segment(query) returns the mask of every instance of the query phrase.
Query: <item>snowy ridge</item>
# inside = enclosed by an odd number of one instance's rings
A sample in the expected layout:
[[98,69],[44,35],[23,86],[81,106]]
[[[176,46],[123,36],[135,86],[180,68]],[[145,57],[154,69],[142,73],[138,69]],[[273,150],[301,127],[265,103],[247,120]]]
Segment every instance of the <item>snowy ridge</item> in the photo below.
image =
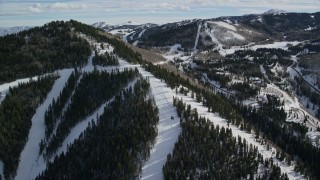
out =
[[286,13],[286,11],[277,9],[271,9],[266,12],[262,14],[266,14],[277,15]]

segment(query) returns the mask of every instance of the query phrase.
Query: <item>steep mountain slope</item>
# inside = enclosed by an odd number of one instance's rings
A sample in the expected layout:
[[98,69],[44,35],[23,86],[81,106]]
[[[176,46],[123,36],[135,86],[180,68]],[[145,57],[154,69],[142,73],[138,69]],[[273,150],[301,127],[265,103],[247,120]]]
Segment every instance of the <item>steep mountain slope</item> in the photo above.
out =
[[305,13],[291,13],[273,14],[269,14],[259,15],[253,19],[249,20],[243,21],[244,24],[260,31],[267,33],[272,38],[276,40],[285,40],[292,41],[299,40],[297,41],[306,40],[311,40],[319,38],[320,20],[320,12],[311,14]]

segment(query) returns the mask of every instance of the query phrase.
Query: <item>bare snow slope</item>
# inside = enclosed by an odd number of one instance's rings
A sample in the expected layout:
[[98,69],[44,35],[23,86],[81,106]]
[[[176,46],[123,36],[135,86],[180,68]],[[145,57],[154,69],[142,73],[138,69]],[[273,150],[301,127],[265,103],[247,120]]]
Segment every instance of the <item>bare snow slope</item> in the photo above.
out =
[[179,134],[181,133],[180,120],[177,114],[176,110],[173,106],[173,97],[170,92],[172,91],[165,83],[160,80],[156,78],[150,73],[139,67],[139,70],[143,77],[150,80],[151,89],[155,99],[157,107],[159,108],[159,114],[158,135],[156,139],[156,142],[151,150],[151,155],[149,159],[145,163],[142,169],[141,179],[160,180],[164,179],[162,172],[162,168],[166,161],[168,154],[173,152],[174,146],[178,139]]

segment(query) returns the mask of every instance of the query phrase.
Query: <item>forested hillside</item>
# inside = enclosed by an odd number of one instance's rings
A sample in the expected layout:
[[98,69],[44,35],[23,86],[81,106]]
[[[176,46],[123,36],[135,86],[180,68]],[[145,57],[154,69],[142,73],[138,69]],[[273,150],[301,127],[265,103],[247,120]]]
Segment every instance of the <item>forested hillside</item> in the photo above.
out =
[[[309,140],[305,136],[307,129],[303,126],[296,124],[286,123],[285,119],[287,116],[282,107],[282,103],[276,97],[268,97],[268,103],[264,105],[262,109],[251,109],[241,105],[234,97],[227,98],[221,94],[215,94],[207,90],[191,85],[190,81],[184,79],[179,76],[169,72],[161,67],[150,64],[145,68],[157,77],[165,80],[167,84],[171,86],[171,88],[175,89],[180,85],[182,85],[191,91],[191,92],[196,99],[208,107],[208,112],[219,113],[220,116],[226,118],[227,122],[235,125],[244,131],[250,132],[255,129],[257,137],[263,137],[264,141],[269,140],[279,146],[280,148],[277,154],[277,158],[290,164],[294,157],[300,157],[295,159],[297,161],[296,170],[301,172],[307,176],[316,179],[319,175],[317,170],[319,166],[319,148],[313,146]],[[183,111],[184,108],[178,108],[178,114],[184,114],[188,111]]]
[[280,168],[274,164],[272,160],[264,160],[262,155],[258,151],[257,147],[252,146],[252,144],[247,143],[246,139],[242,139],[240,136],[236,137],[233,136],[231,129],[226,129],[223,127],[216,126],[198,115],[197,109],[191,109],[190,105],[186,105],[183,101],[177,99],[174,101],[178,112],[180,115],[183,121],[181,125],[183,130],[181,135],[179,136],[179,140],[176,144],[173,153],[168,155],[166,164],[163,168],[163,172],[165,179],[175,179],[184,178],[201,179],[212,179],[216,178],[221,179],[239,179],[243,178],[256,179],[288,179],[287,174],[281,174]]
[[5,99],[0,106],[0,159],[5,163],[4,170],[4,174],[6,179],[11,179],[8,177],[14,177],[17,166],[18,166],[20,153],[28,140],[28,136],[29,130],[31,126],[31,119],[40,103],[42,103],[46,97],[47,94],[51,89],[54,82],[57,77],[55,76],[48,76],[44,77],[40,77],[35,81],[31,80],[30,82],[25,84],[21,84],[17,87],[10,89],[9,93]]
[[86,64],[87,58],[91,52],[89,44],[87,41],[79,37],[79,31],[76,31],[73,24],[73,21],[53,21],[41,27],[38,27],[23,31],[17,34],[8,35],[0,38],[0,83],[9,82],[19,78],[29,77],[42,74],[63,68],[69,68]]
[[89,127],[74,144],[70,146],[68,152],[57,157],[53,162],[49,164],[48,169],[35,179],[63,179],[67,178],[74,179],[134,179],[139,177],[142,163],[150,154],[149,149],[157,134],[156,126],[158,122],[158,110],[155,106],[152,98],[147,96],[149,92],[149,83],[145,80],[138,80],[134,86],[117,94],[113,101],[105,108],[104,112],[99,118],[96,124],[93,120]]
[[[310,142],[306,135],[310,128],[304,125],[310,120],[305,116],[305,123],[287,122],[288,116],[299,116],[290,111],[284,109],[288,100],[283,98],[286,88],[271,90],[280,96],[265,93],[260,101],[263,88],[267,92],[271,85],[264,88],[265,82],[273,82],[285,85],[281,79],[290,75],[285,72],[278,73],[275,67],[292,66],[299,62],[289,59],[306,48],[305,46],[288,44],[285,49],[275,49],[246,47],[228,54],[228,47],[213,52],[207,51],[203,54],[215,53],[217,58],[206,61],[193,60],[198,54],[192,53],[187,64],[191,67],[171,66],[170,62],[151,63],[152,59],[145,58],[129,45],[120,39],[99,31],[94,28],[71,19],[67,22],[57,21],[13,35],[3,37],[0,42],[0,87],[5,82],[11,81],[40,74],[60,74],[60,79],[56,76],[46,76],[11,89],[0,105],[0,164],[3,160],[5,179],[21,178],[38,179],[139,179],[146,168],[157,163],[159,169],[154,171],[167,179],[287,179],[293,177],[315,179],[319,179],[319,148]],[[163,29],[164,40],[149,32],[150,39],[140,44],[147,47],[155,45],[166,46],[180,38],[187,38],[183,43],[190,51],[194,46],[198,21],[190,21],[173,28]],[[35,129],[30,120],[38,110],[41,132],[35,134],[40,138],[27,139],[30,128]],[[308,85],[298,78],[296,87],[308,95],[309,89],[303,89]],[[152,153],[162,150],[173,153],[159,157]],[[154,147],[171,138],[171,146]],[[315,103],[318,99],[315,92],[309,92]],[[180,58],[184,55],[177,49],[173,54]],[[259,100],[259,105],[251,106],[250,102]],[[24,147],[29,147],[28,153],[21,153]],[[34,155],[32,151],[39,152],[31,158],[18,158]],[[216,91],[217,81],[223,91]],[[226,51],[225,56],[217,55],[220,51]],[[171,136],[158,136],[165,131]],[[231,27],[220,21],[220,26]],[[259,79],[258,83],[254,84],[252,79]],[[174,132],[169,131],[173,129],[183,131]],[[172,139],[178,140],[175,145]],[[149,159],[156,160],[148,163]],[[172,98],[173,95],[181,98]],[[182,36],[171,37],[178,34]],[[250,100],[248,104],[243,103]]]
[[[71,101],[64,114],[61,114],[61,111],[55,111],[49,107],[46,118],[47,126],[48,131],[52,131],[50,127],[55,126],[57,121],[53,119],[56,117],[60,117],[61,121],[58,125],[55,134],[53,134],[52,138],[47,140],[46,154],[50,157],[56,150],[61,144],[64,139],[75,125],[83,120],[87,116],[91,114],[95,109],[101,106],[101,104],[111,99],[118,91],[122,89],[138,75],[137,70],[126,70],[122,72],[110,72],[112,73],[105,72],[93,71],[92,73],[88,73],[84,72],[81,80],[77,86],[73,95]],[[52,107],[57,106],[55,102],[53,102]]]

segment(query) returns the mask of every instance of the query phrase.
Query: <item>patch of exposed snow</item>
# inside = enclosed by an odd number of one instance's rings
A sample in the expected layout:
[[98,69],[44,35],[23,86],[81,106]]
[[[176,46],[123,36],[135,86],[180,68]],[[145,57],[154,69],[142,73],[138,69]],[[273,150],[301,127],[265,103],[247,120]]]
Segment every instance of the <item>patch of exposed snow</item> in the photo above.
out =
[[6,96],[8,91],[4,91],[0,92],[0,106],[3,100],[4,100]]
[[133,44],[135,46],[137,46],[139,42],[137,39]]
[[277,9],[271,9],[266,12],[262,14],[266,14],[277,15],[286,13],[286,11]]
[[145,33],[146,29],[143,29],[140,33],[138,37],[138,38],[142,38],[140,37]]
[[307,31],[310,31],[314,29],[316,29],[316,27],[311,27],[310,26],[307,28],[303,30]]
[[222,45],[219,41],[215,36],[213,32],[209,30],[207,22],[203,25],[205,25],[205,33],[210,36],[211,39],[213,43],[215,43],[217,45],[216,49],[222,49]]
[[197,49],[199,39],[200,35],[200,34],[202,23],[201,21],[198,26],[198,28],[195,42],[194,47],[194,49],[192,50],[196,51]]
[[112,30],[108,32],[114,35],[118,34],[129,35],[131,32],[132,34],[132,29],[114,29],[116,30]]
[[45,129],[44,116],[45,112],[48,108],[54,97],[56,100],[64,86],[67,81],[73,70],[74,69],[66,69],[57,72],[60,74],[60,78],[56,80],[51,91],[48,94],[46,99],[37,109],[35,114],[32,119],[32,125],[28,136],[28,140],[21,154],[16,177],[14,178],[17,180],[33,179],[41,172],[45,169],[46,165],[44,159],[39,157],[40,148],[39,145],[40,141],[44,138],[45,134]]
[[246,38],[241,35],[232,31],[227,31],[230,33],[234,36],[234,38],[241,40],[246,40],[244,39]]
[[168,54],[172,54],[170,55],[175,54],[177,53],[179,48],[181,48],[181,44],[176,44],[172,46],[169,51]]
[[208,21],[208,23],[215,24],[221,27],[223,27],[229,30],[233,31],[237,31],[237,28],[234,26],[225,22],[221,21]]
[[30,79],[35,80],[39,79],[38,78],[38,76],[37,76],[30,78],[26,78],[13,81],[14,82],[7,83],[0,85],[0,92],[7,91],[8,91],[10,87],[13,88],[11,87],[15,87],[17,86],[21,83],[26,83],[30,81]]
[[306,134],[309,138],[313,144],[315,146],[320,147],[320,132],[318,131],[312,131],[310,132],[309,132]]
[[270,44],[252,45],[248,47],[238,46],[233,46],[229,49],[220,49],[219,53],[224,56],[235,53],[235,51],[240,50],[254,50],[254,51],[260,48],[267,48],[271,49],[275,48],[286,50],[288,50],[288,44],[297,45],[301,43],[302,42],[296,41],[291,41],[293,42],[288,41],[284,41],[282,42],[275,42],[271,44]]
[[225,22],[229,24],[234,24],[228,19],[226,19]]

